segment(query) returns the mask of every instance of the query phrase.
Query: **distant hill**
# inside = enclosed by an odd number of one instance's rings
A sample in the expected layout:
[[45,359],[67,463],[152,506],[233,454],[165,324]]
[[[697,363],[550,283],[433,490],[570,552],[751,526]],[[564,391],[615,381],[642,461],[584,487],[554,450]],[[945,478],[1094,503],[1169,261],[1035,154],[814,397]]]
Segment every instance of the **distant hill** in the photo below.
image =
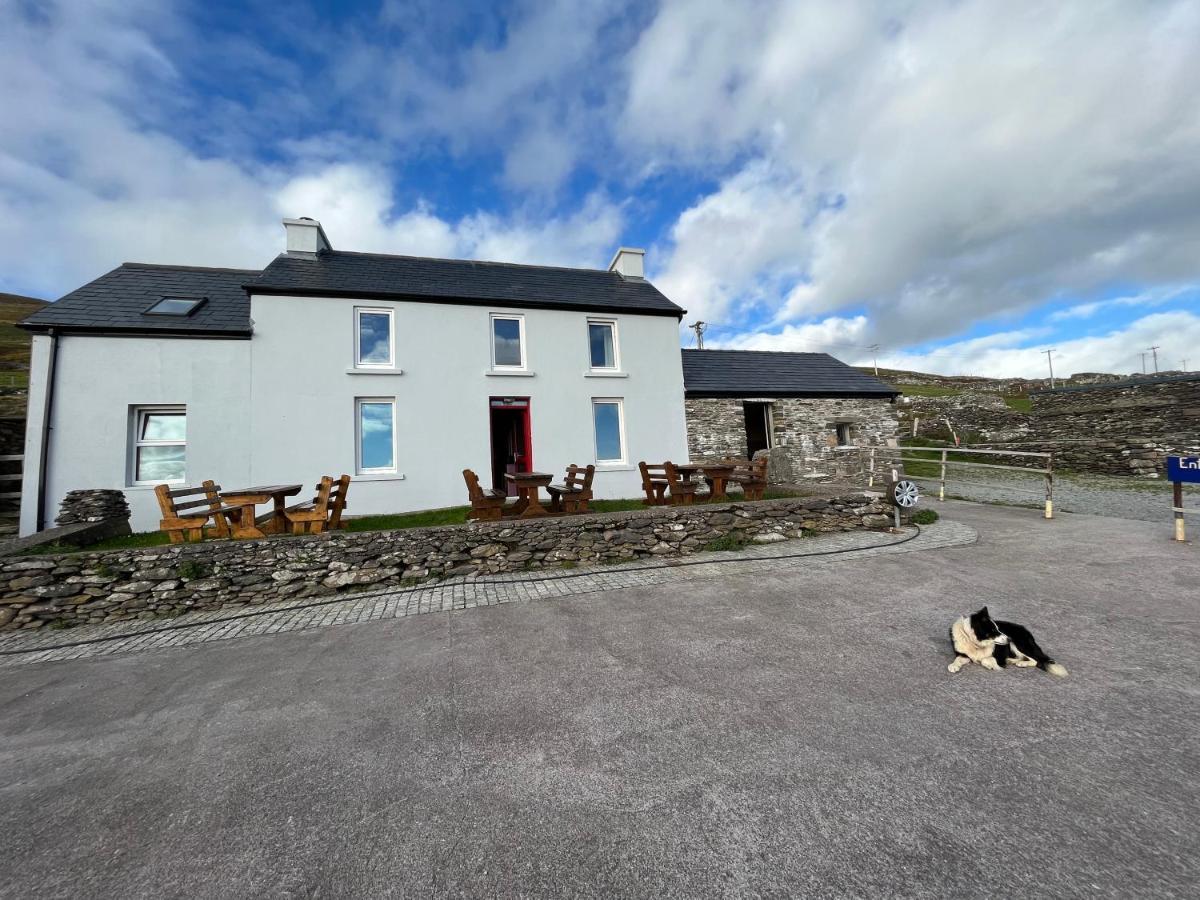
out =
[[46,301],[30,297],[0,292],[0,415],[24,415],[27,396],[31,335],[15,326],[16,322],[20,321],[46,305]]

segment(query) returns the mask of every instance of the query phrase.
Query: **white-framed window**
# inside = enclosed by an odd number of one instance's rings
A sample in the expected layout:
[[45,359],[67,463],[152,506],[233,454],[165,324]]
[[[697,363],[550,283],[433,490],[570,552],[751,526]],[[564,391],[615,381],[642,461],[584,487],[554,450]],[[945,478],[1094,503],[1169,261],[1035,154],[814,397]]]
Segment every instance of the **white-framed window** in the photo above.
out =
[[147,406],[132,408],[133,443],[130,464],[130,482],[135,485],[168,483],[173,484],[184,483],[186,476],[186,408],[182,406]]
[[393,368],[395,363],[394,352],[394,311],[386,308],[355,308],[354,313],[355,341],[355,367],[360,368]]
[[492,314],[490,319],[492,354],[492,369],[524,370],[526,366],[525,337],[525,320],[523,315]]
[[626,463],[626,447],[623,410],[623,400],[619,398],[592,398],[592,406],[595,448],[595,459],[598,464],[616,465]]
[[355,405],[357,457],[356,468],[359,474],[384,473],[396,473],[396,404],[394,396],[374,398],[356,398]]
[[617,335],[617,324],[615,320],[599,319],[589,319],[587,323],[589,356],[589,367],[595,371],[619,371],[620,367],[619,351]]

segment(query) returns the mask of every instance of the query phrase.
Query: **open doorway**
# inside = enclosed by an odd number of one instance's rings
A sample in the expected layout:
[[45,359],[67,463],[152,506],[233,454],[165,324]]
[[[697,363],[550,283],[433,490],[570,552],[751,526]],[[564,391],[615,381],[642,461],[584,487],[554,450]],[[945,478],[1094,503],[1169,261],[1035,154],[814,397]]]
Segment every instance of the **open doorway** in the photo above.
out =
[[492,482],[493,487],[511,496],[517,494],[516,490],[505,477],[506,473],[531,471],[533,467],[529,398],[493,397],[490,401],[491,464]]
[[770,449],[772,445],[771,432],[771,404],[764,402],[745,401],[743,405],[747,444],[747,458],[752,459],[755,453],[760,450]]

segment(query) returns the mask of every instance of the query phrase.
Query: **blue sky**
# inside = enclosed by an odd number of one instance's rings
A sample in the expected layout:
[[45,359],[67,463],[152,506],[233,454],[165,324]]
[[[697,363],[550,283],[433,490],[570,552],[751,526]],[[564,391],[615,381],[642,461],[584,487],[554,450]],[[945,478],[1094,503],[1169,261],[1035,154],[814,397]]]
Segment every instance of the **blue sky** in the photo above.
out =
[[829,351],[850,362],[868,362],[877,343],[880,364],[968,374],[1041,375],[1047,346],[1057,348],[1056,371],[1141,371],[1141,351],[1158,344],[1161,368],[1200,367],[1200,53],[1200,4],[1179,2],[777,2],[441,3],[435,2],[305,3],[0,0],[0,90],[7,121],[0,133],[0,289],[53,299],[125,260],[260,267],[282,248],[281,216],[319,217],[337,248],[602,267],[618,245],[646,246],[648,273],[671,298],[708,323],[710,346]]

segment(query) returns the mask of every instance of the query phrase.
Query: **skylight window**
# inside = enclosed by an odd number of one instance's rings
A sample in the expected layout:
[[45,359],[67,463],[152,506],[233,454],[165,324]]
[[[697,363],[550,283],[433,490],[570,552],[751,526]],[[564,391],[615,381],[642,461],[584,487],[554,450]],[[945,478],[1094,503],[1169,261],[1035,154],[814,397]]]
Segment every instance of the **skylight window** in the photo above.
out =
[[144,314],[179,317],[189,316],[205,303],[207,298],[201,297],[168,297],[163,298],[146,310]]

